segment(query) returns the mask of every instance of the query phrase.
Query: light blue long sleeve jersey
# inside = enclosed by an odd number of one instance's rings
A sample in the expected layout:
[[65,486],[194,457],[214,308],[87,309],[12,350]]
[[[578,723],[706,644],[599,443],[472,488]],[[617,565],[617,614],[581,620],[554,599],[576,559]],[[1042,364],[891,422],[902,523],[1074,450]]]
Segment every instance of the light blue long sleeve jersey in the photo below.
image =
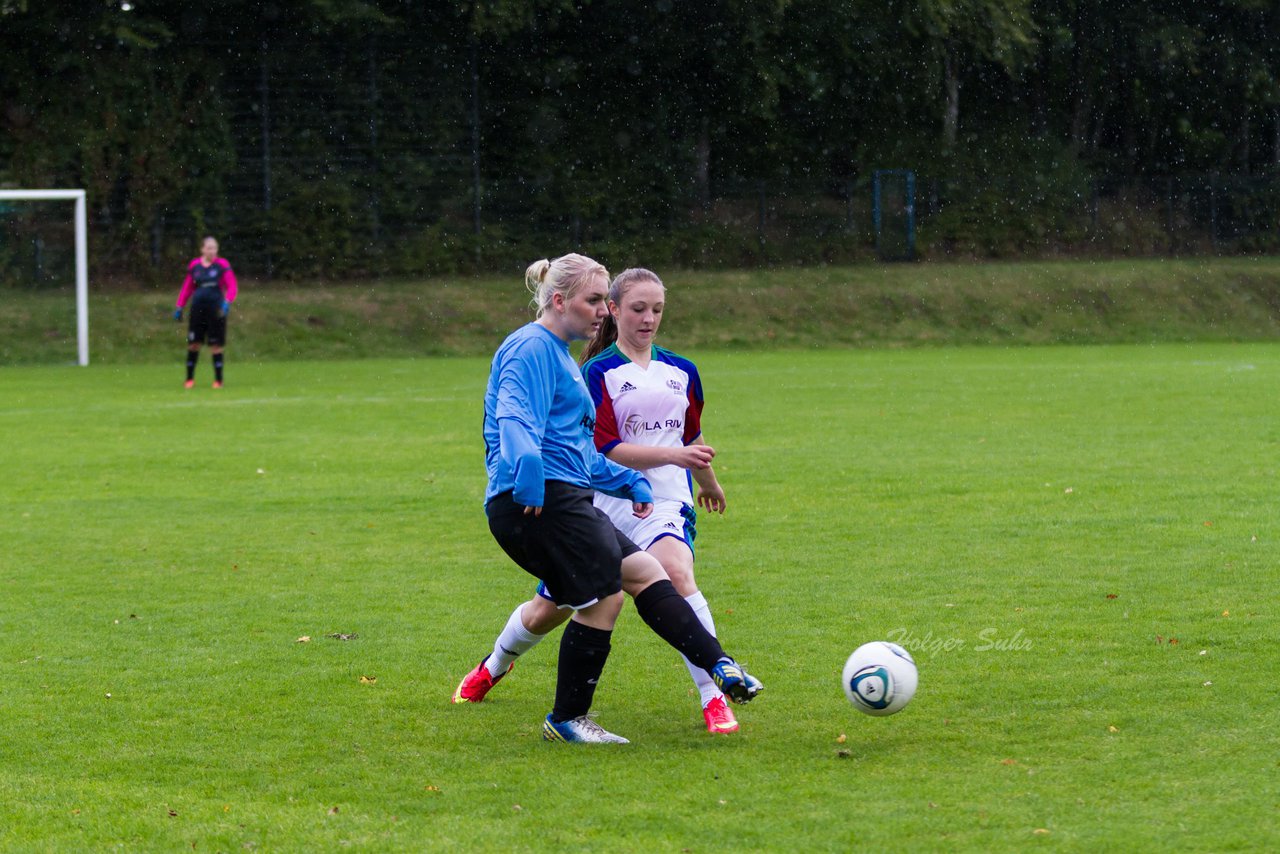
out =
[[543,507],[545,480],[560,481],[642,503],[652,502],[651,486],[639,472],[610,461],[596,450],[593,439],[596,408],[566,342],[538,323],[530,323],[512,333],[497,350],[493,359],[484,402],[484,433],[488,479],[485,502],[510,489],[517,505]]

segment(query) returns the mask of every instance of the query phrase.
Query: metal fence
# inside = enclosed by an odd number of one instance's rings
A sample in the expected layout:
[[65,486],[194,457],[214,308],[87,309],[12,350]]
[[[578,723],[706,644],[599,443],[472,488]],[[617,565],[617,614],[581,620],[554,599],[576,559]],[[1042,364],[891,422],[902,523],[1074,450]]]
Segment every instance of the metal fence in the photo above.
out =
[[[219,205],[211,205],[199,219],[188,211],[165,211],[148,225],[149,247],[139,259],[104,258],[102,225],[90,225],[95,274],[107,269],[133,277],[171,279],[193,253],[200,231],[215,231],[241,274],[260,279],[336,278],[507,269],[548,253],[582,248],[612,263],[720,267],[851,262],[878,258],[875,200],[871,178],[826,185],[750,181],[722,182],[706,201],[635,196],[592,196],[521,179],[481,180],[478,204],[459,169],[438,169],[425,179],[418,175],[409,197],[383,196],[357,181],[328,182],[300,164],[278,164],[291,179],[277,182],[268,207],[252,163],[244,163]],[[914,194],[915,254],[922,259],[1090,256],[1252,254],[1280,251],[1280,176],[1210,175],[1097,179],[1055,183],[1008,178],[956,179],[917,175]],[[70,282],[74,265],[71,207],[45,201],[0,205],[0,287],[53,287]],[[312,240],[291,240],[301,222]]]

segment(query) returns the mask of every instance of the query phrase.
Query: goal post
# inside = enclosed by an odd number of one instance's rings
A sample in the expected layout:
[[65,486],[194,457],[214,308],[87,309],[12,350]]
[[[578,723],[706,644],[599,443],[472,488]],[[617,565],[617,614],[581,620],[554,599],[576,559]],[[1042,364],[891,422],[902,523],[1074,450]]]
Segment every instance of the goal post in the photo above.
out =
[[17,201],[39,201],[62,200],[75,202],[75,235],[76,301],[78,360],[79,366],[87,366],[89,362],[88,329],[88,267],[86,191],[82,189],[14,190],[0,190],[0,201],[8,200]]

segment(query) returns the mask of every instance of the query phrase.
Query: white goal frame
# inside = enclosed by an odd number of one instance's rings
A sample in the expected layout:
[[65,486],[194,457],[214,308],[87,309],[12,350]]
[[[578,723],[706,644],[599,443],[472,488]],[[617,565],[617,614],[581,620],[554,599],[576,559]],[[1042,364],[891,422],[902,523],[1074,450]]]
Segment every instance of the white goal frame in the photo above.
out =
[[86,191],[82,189],[64,189],[60,190],[0,190],[0,200],[73,200],[75,204],[76,305],[77,321],[78,365],[87,366],[89,362],[88,327],[88,289],[87,214]]

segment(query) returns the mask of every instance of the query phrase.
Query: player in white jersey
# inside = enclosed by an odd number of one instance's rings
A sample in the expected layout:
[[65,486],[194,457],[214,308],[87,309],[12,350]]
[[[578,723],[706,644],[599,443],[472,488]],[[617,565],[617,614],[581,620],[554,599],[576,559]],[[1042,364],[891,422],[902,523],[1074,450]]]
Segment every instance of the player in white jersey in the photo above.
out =
[[[711,464],[715,453],[702,434],[703,391],[699,374],[693,362],[654,344],[665,306],[665,287],[656,274],[636,267],[619,274],[610,285],[610,315],[583,354],[583,374],[596,405],[595,446],[611,460],[642,471],[653,488],[654,512],[643,521],[608,496],[597,494],[595,502],[636,545],[657,557],[679,593],[684,596],[709,632],[716,633],[710,609],[694,578],[695,502],[692,483],[698,483],[697,506],[723,514],[727,501]],[[709,732],[734,732],[738,726],[720,691],[701,669],[684,660],[697,687]]]
[[[659,278],[649,270],[631,269],[614,278],[609,290],[610,314],[583,354],[583,373],[596,406],[595,442],[598,449],[613,461],[642,471],[654,490],[654,512],[644,520],[636,518],[630,505],[618,508],[609,497],[597,494],[596,503],[634,543],[660,560],[677,592],[685,598],[709,633],[716,634],[710,610],[694,579],[692,546],[695,534],[695,506],[723,514],[727,501],[711,465],[716,451],[705,443],[701,434],[702,388],[695,364],[653,344],[665,304],[665,289]],[[453,702],[479,702],[520,656],[565,619],[541,585],[536,596],[515,610],[486,660],[458,686]],[[733,733],[739,726],[718,688],[704,671],[685,659],[699,691],[706,726],[710,733]],[[691,481],[699,486],[695,503]]]

